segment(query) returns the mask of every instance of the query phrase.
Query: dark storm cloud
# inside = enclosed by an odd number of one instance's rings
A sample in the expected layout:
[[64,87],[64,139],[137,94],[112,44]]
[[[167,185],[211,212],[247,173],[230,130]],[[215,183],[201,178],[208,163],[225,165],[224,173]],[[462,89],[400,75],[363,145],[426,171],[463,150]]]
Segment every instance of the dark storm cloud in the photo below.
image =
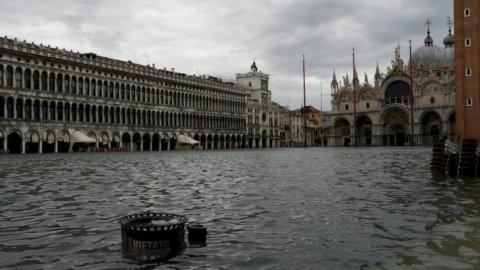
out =
[[[365,72],[372,80],[376,62],[384,72],[392,59],[397,42],[401,47],[402,58],[408,62],[408,40],[413,39],[413,49],[421,47],[426,34],[425,20],[429,17],[433,22],[431,31],[436,45],[443,46],[442,39],[447,33],[447,16],[453,16],[453,0],[447,0],[367,0],[363,1],[353,0],[268,0],[264,1],[200,0],[142,0],[138,1],[114,0],[83,0],[69,1],[49,0],[37,1],[17,0],[2,3],[0,34],[82,52],[91,51],[109,57],[145,64],[155,63],[158,68],[166,67],[190,74],[209,74],[232,78],[238,73],[247,72],[253,59],[262,71],[270,74],[273,98],[282,104],[298,107],[302,99],[302,54],[306,55],[307,71],[307,91],[311,105],[320,107],[320,81],[323,81],[324,93],[328,93],[333,69],[337,71],[337,79],[352,73],[352,47],[356,48],[357,68],[362,79]],[[323,99],[324,108],[329,108],[329,99],[327,95]]]

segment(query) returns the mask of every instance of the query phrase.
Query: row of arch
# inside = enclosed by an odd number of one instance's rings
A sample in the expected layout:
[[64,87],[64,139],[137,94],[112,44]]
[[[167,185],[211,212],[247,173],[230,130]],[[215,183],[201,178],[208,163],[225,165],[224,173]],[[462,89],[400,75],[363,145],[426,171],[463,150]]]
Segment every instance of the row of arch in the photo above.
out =
[[[184,146],[180,140],[177,140],[180,134],[170,133],[148,132],[119,132],[97,131],[79,132],[89,137],[92,142],[76,142],[74,133],[80,131],[68,130],[64,129],[59,131],[48,129],[42,131],[38,130],[32,129],[24,133],[17,129],[2,131],[0,128],[0,152],[13,154],[18,153],[48,153],[71,152],[104,151],[170,151],[179,149],[184,150]],[[273,142],[269,143],[257,140],[256,142],[246,138],[245,135],[235,134],[214,134],[194,133],[192,134],[183,134],[198,141],[198,146],[194,145],[188,145],[187,149],[193,148],[206,150],[223,149],[258,148],[267,148],[275,146]]]
[[117,124],[145,126],[166,127],[199,128],[235,130],[245,130],[245,118],[235,116],[214,116],[200,113],[180,112],[172,112],[160,110],[154,110],[134,108],[128,108],[117,106],[108,106],[71,102],[51,101],[36,99],[29,99],[8,97],[0,96],[0,118],[25,120],[30,121],[53,121],[76,122]]
[[37,90],[75,95],[79,95],[120,100],[153,104],[168,106],[182,107],[241,113],[245,111],[246,105],[244,100],[235,100],[189,93],[185,93],[172,90],[159,89],[104,80],[53,72],[34,70],[28,68],[14,67],[10,65],[4,66],[0,64],[0,86],[4,86],[30,90]]
[[[426,111],[421,115],[417,124],[414,124],[414,134],[412,135],[409,115],[407,111],[399,108],[395,108],[385,111],[381,118],[380,128],[380,134],[374,134],[374,125],[371,118],[367,115],[360,115],[355,122],[355,127],[352,126],[351,122],[345,118],[339,118],[334,121],[333,128],[329,133],[338,140],[333,145],[349,145],[353,142],[351,136],[355,134],[357,141],[357,145],[393,145],[400,146],[412,142],[416,144],[429,145],[433,144],[433,139],[445,136],[453,141],[455,130],[455,112],[453,111],[443,119],[438,112],[431,110]],[[381,137],[381,141],[375,143],[373,138],[375,135]]]

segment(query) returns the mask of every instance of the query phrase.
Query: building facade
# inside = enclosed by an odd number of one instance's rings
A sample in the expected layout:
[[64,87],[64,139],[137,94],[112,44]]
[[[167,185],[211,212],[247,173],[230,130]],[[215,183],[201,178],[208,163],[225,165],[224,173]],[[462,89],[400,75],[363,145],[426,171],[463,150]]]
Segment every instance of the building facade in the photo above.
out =
[[456,81],[456,87],[457,91],[456,100],[457,121],[456,126],[458,140],[467,139],[471,139],[480,140],[480,125],[478,124],[480,117],[480,28],[479,24],[480,16],[480,3],[476,0],[465,0],[461,1],[454,1],[455,31],[455,47],[456,55],[455,59]]
[[452,140],[455,136],[455,83],[454,60],[454,38],[451,32],[451,22],[449,32],[445,38],[443,47],[435,46],[428,26],[428,31],[424,46],[416,50],[412,55],[411,60],[412,68],[402,60],[400,53],[400,45],[395,50],[395,57],[385,74],[381,73],[377,65],[373,84],[369,83],[367,75],[364,82],[360,83],[356,70],[352,82],[347,75],[339,82],[334,72],[331,85],[332,111],[325,114],[326,134],[329,146],[346,146],[350,145],[369,146],[431,145],[435,138],[446,136]]
[[30,153],[115,150],[120,151],[148,151],[175,150],[179,134],[199,141],[202,149],[228,149],[246,147],[246,95],[245,88],[234,83],[224,82],[219,78],[194,76],[99,56],[93,53],[78,53],[4,37],[0,39],[0,153]]
[[236,74],[237,83],[245,88],[246,96],[247,119],[246,124],[246,146],[250,148],[275,148],[281,146],[281,135],[284,130],[280,125],[283,108],[277,103],[272,101],[271,96],[271,92],[269,89],[269,75],[259,71],[254,60],[249,73]]

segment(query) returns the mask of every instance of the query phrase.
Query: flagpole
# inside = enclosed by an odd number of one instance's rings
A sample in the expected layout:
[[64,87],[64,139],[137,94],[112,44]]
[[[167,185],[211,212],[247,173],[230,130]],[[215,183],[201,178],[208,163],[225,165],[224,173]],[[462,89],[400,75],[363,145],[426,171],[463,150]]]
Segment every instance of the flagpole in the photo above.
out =
[[353,106],[354,110],[353,127],[353,132],[354,146],[357,146],[356,133],[356,76],[355,57],[355,50],[353,47],[352,51],[353,61]]
[[305,57],[303,54],[303,88],[304,100],[303,113],[304,131],[304,147],[307,147],[307,135],[306,116],[306,93],[305,74]]
[[411,139],[410,144],[413,145],[414,145],[414,119],[413,108],[414,104],[413,85],[413,71],[412,52],[412,48],[411,43],[412,45],[412,40],[409,40],[410,60],[409,66],[410,72],[410,101],[411,125]]

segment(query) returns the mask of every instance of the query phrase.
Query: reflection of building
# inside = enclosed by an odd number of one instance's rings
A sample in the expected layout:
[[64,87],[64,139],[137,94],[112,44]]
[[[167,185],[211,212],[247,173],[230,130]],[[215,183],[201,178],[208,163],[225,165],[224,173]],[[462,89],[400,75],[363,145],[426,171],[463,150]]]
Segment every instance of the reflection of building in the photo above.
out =
[[454,5],[455,21],[455,34],[456,40],[455,44],[456,58],[455,66],[456,72],[456,87],[457,91],[456,100],[457,122],[456,123],[458,139],[473,139],[480,140],[480,126],[479,124],[480,114],[480,28],[478,22],[480,18],[478,0],[465,0],[463,1],[455,1]]
[[[400,45],[395,49],[395,58],[385,75],[381,74],[377,66],[373,84],[369,83],[366,74],[364,83],[360,84],[357,75],[352,83],[348,78],[348,74],[339,84],[334,73],[331,86],[332,92],[332,111],[326,115],[328,128],[328,146],[356,145],[360,146],[373,145],[398,146],[408,144],[412,142],[416,145],[430,145],[435,137],[446,136],[453,140],[455,132],[455,119],[454,48],[454,40],[450,30],[444,41],[445,48],[434,46],[429,30],[424,46],[415,51],[412,56],[413,72],[413,137],[412,132],[410,91],[410,70],[400,56]],[[356,118],[354,122],[354,109],[356,109]],[[355,100],[352,92],[355,87]]]
[[280,115],[282,111],[282,107],[271,100],[271,92],[268,87],[269,81],[269,75],[258,71],[255,61],[252,63],[250,72],[243,74],[237,74],[237,83],[245,87],[247,95],[246,108],[247,106],[247,134],[246,147],[253,148],[271,148],[280,146],[280,135],[282,131],[280,125]]
[[64,152],[76,150],[75,142],[88,145],[92,149],[100,150],[109,149],[132,151],[154,151],[175,149],[178,136],[182,134],[199,141],[202,149],[245,148],[245,114],[246,108],[244,87],[212,77],[199,77],[103,57],[90,53],[83,54],[0,37],[0,152],[23,153]]

